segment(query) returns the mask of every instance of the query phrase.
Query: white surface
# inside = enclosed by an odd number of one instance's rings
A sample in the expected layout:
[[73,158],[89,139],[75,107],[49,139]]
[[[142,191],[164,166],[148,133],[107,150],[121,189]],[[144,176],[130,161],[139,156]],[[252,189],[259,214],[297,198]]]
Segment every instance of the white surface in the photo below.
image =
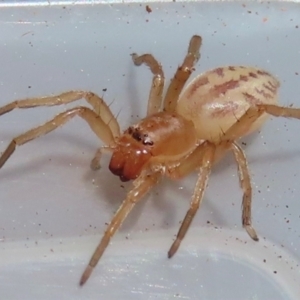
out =
[[[251,169],[253,185],[253,223],[260,237],[258,244],[252,241],[241,227],[241,193],[234,163],[230,155],[217,166],[212,174],[204,201],[188,234],[174,258],[167,260],[167,251],[188,207],[196,176],[191,176],[180,182],[163,182],[132,213],[112,242],[86,286],[79,288],[78,281],[108,222],[124,197],[131,184],[124,185],[107,170],[108,156],[103,161],[103,169],[95,173],[89,169],[90,160],[100,144],[82,120],[74,119],[63,128],[19,148],[0,172],[0,227],[1,233],[0,258],[1,269],[0,278],[1,299],[287,299],[299,299],[300,228],[299,173],[300,160],[299,121],[278,119],[268,122],[261,132],[247,139],[246,151]],[[220,65],[239,64],[261,66],[280,78],[282,85],[280,96],[284,105],[300,106],[300,40],[300,7],[296,4],[248,4],[224,3],[177,3],[151,4],[152,13],[148,14],[144,4],[14,8],[0,9],[1,30],[0,71],[1,105],[19,98],[59,93],[70,89],[84,89],[103,94],[124,128],[144,115],[151,78],[150,72],[144,67],[133,67],[129,53],[153,53],[163,64],[166,77],[170,78],[185,54],[190,37],[195,33],[203,36],[202,56],[197,68],[198,73]],[[45,121],[66,108],[51,108],[14,111],[0,118],[0,138],[3,151],[13,137]]]

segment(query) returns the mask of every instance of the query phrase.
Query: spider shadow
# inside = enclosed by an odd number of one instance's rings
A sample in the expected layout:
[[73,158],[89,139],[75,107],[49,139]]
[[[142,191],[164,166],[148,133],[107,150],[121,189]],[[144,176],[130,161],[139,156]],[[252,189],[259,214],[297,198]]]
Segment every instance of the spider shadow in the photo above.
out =
[[[106,222],[110,221],[114,214],[120,206],[128,193],[132,187],[132,182],[121,182],[117,177],[112,174],[108,174],[108,169],[105,162],[100,170],[94,171],[90,169],[84,175],[85,180],[90,181],[94,178],[99,184],[99,198],[107,204],[110,208],[111,212],[111,216]],[[124,221],[119,231],[123,232],[127,232],[133,229],[137,224],[141,218],[149,200],[153,197],[152,191],[137,203],[128,217]],[[107,180],[107,184],[103,184],[103,179]],[[162,185],[159,182],[158,186]]]
[[[50,149],[41,154],[37,154],[33,151],[29,161],[23,161],[19,164],[11,166],[9,163],[13,160],[16,154],[21,155],[23,146],[18,146],[16,150],[0,170],[0,175],[8,179],[16,179],[16,175],[21,176],[42,170],[46,164],[49,164],[49,160],[54,161],[56,164],[68,166],[71,164],[82,168],[85,164],[83,159],[78,161],[78,158],[72,157],[72,154],[53,153]],[[58,134],[54,136],[52,135],[46,137],[46,143],[49,144],[49,148],[54,145],[58,145],[58,150],[61,143],[60,141],[64,142],[67,140],[70,145],[73,147],[71,148],[80,149],[80,152],[89,152],[93,153],[96,146],[89,142],[84,141],[77,136],[73,135]],[[35,149],[36,145],[35,146],[33,141],[30,145],[31,145],[32,149]],[[83,148],[83,144],[85,145]]]
[[[176,191],[176,198],[181,199],[186,199],[188,209],[193,190],[185,189],[178,189],[179,181],[175,181],[163,179],[150,193],[136,205],[129,217],[124,223],[121,230],[128,231],[134,227],[141,217],[146,204],[149,200],[156,211],[164,213],[163,219],[160,224],[154,223],[158,228],[169,228],[174,226],[176,221],[177,208],[177,203],[170,198],[170,191]],[[67,154],[57,153],[51,153],[49,150],[51,161],[62,166],[66,166],[73,165],[87,171],[82,175],[83,180],[90,184],[91,179],[95,179],[100,186],[99,191],[101,201],[105,201],[112,209],[112,214],[120,205],[122,201],[131,187],[131,183],[121,183],[117,177],[108,172],[107,164],[110,157],[106,155],[102,162],[102,169],[96,172],[91,170],[88,165],[85,158],[79,159]],[[46,164],[49,164],[49,158],[48,153],[38,155],[29,161],[0,170],[0,176],[6,180],[15,180],[17,176],[24,176],[33,172],[41,172]],[[59,145],[61,141],[65,142],[67,140],[71,147],[81,151],[91,153],[91,160],[99,144],[98,145],[80,136],[60,133],[46,138],[49,145]],[[299,157],[300,153],[296,151],[275,152],[271,155],[259,155],[251,158],[252,163],[262,163],[266,164],[278,159],[282,161],[287,161],[295,157]],[[228,222],[223,217],[222,211],[208,199],[204,199],[204,204],[206,208],[214,212],[214,218],[218,220],[218,226],[226,225]],[[228,171],[229,166],[232,164],[232,156],[226,155],[214,168],[213,172],[223,173]],[[256,139],[257,134],[255,134],[243,139],[248,146]],[[19,147],[17,151],[22,151],[22,147]],[[180,215],[181,220],[185,215]]]
[[[163,228],[168,227],[172,227],[176,225],[176,218],[173,217],[176,213],[175,202],[173,201],[171,206],[169,191],[173,191],[176,190],[176,198],[187,202],[186,210],[181,213],[180,218],[181,220],[189,208],[190,200],[193,193],[193,189],[177,189],[181,181],[176,181],[168,180],[166,185],[161,184],[159,195],[159,201],[153,201],[154,205],[158,211],[167,211],[162,225]],[[300,156],[299,151],[293,150],[295,151],[274,152],[270,155],[257,155],[251,158],[251,163],[260,165],[265,164],[267,165],[274,161],[279,160],[284,162]],[[216,223],[215,226],[225,226],[232,225],[232,221],[225,219],[220,206],[209,200],[205,193],[203,203],[207,211],[213,211],[213,217]],[[212,173],[217,173],[222,175],[227,173],[232,165],[235,165],[235,161],[233,157],[233,154],[228,152],[213,168]],[[247,152],[247,149],[257,138],[259,134],[258,132],[244,138],[239,142],[243,144],[244,151]],[[241,203],[242,201],[242,189],[241,191]],[[203,225],[207,221],[203,220]],[[196,170],[193,174],[197,174]],[[249,158],[246,152],[246,157]],[[202,210],[200,206],[199,211]],[[251,165],[250,167],[250,173],[251,171]],[[237,187],[239,184],[237,181]]]

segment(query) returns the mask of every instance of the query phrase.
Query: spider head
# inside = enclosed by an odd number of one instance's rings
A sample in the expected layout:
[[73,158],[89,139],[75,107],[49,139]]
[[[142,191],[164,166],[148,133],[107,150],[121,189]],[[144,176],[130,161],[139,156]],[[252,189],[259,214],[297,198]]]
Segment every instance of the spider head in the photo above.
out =
[[160,112],[143,119],[135,125],[131,126],[117,139],[110,163],[109,168],[113,174],[119,176],[122,181],[127,181],[138,178],[142,171],[147,170],[151,173],[154,169],[170,162],[178,161],[186,156],[195,148],[197,139],[195,129],[193,123],[174,113]]
[[127,181],[135,179],[139,176],[145,165],[149,160],[152,156],[150,150],[151,144],[149,140],[148,143],[146,137],[139,134],[133,127],[129,127],[125,132],[119,139],[116,148],[115,148],[110,161],[109,168],[112,173],[120,177],[121,181]]

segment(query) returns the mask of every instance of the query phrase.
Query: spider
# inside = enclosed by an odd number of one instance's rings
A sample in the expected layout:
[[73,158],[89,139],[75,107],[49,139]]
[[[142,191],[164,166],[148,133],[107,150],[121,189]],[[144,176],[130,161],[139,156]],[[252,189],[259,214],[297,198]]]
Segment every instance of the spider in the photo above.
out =
[[163,99],[164,75],[162,67],[152,54],[139,55],[131,54],[135,66],[145,65],[149,67],[153,76],[148,102],[147,116],[121,133],[118,122],[105,102],[96,93],[81,91],[70,91],[55,96],[23,99],[8,104],[0,108],[0,116],[17,108],[30,108],[40,106],[50,106],[66,104],[84,98],[93,108],[81,106],[69,109],[59,114],[49,121],[14,138],[0,157],[0,169],[16,149],[15,148],[54,130],[76,116],[82,117],[105,145],[98,149],[91,163],[91,169],[99,169],[102,152],[113,152],[108,168],[123,181],[133,180],[133,186],[113,217],[80,280],[80,286],[85,283],[105,251],[111,239],[133,208],[158,181],[164,176],[174,179],[180,179],[197,170],[198,176],[189,208],[181,225],[176,238],[169,250],[167,257],[171,258],[177,251],[202,201],[204,193],[213,164],[222,158],[227,151],[232,151],[237,162],[240,185],[243,190],[242,209],[242,225],[253,240],[258,241],[258,237],[251,223],[251,203],[252,191],[246,157],[242,149],[236,141],[240,138],[260,128],[269,115],[295,118],[300,119],[300,109],[277,106],[278,80],[269,73],[259,68],[240,66],[229,66],[217,68],[198,76],[183,89],[200,57],[201,37],[195,34],[190,41],[187,53],[182,64],[178,68]]

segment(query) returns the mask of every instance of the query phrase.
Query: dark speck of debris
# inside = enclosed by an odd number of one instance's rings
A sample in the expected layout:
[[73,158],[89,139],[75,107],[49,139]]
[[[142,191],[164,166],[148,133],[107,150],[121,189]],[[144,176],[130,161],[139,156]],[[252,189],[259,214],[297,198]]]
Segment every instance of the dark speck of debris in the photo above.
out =
[[28,86],[29,90],[31,87],[32,86]]
[[146,11],[149,13],[153,12],[152,11],[151,7],[148,5],[146,5]]
[[263,262],[266,263],[266,259],[264,259]]
[[277,273],[276,269],[275,271],[273,271],[274,274],[278,274]]
[[107,88],[102,89],[103,92],[106,92],[107,90]]

